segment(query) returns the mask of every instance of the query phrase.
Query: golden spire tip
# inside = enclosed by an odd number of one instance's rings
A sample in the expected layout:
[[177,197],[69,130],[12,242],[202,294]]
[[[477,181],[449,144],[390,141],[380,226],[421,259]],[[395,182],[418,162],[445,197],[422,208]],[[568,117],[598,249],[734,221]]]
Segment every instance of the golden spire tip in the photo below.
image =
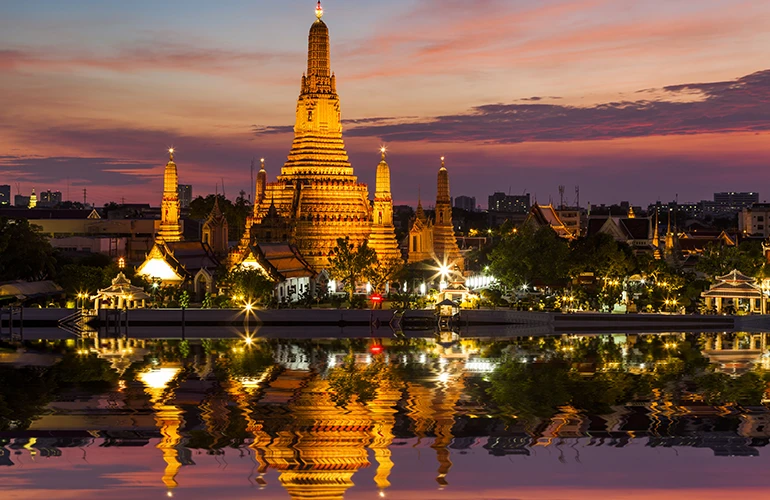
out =
[[386,152],[387,150],[385,146],[381,146],[380,148],[381,156],[382,154],[382,158],[383,162],[385,160]]
[[171,162],[172,160],[173,162],[174,156],[173,158],[174,152],[174,147],[168,149],[168,150]]
[[315,11],[316,16],[318,20],[322,20],[321,19],[323,15],[323,8],[322,8],[320,0],[318,0],[317,5]]

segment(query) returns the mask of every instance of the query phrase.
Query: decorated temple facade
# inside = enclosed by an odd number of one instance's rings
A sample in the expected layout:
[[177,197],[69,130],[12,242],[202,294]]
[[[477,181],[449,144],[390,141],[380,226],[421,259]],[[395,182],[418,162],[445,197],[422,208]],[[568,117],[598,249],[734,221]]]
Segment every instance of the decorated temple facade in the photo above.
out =
[[318,270],[325,268],[338,238],[347,236],[356,246],[370,238],[374,226],[377,255],[398,256],[395,237],[390,237],[388,232],[392,227],[392,203],[389,190],[389,169],[377,167],[388,175],[387,182],[378,174],[387,191],[377,192],[375,202],[378,221],[374,219],[366,184],[359,182],[348,159],[342,135],[340,100],[336,90],[336,77],[331,71],[329,29],[322,19],[323,11],[319,3],[316,9],[316,19],[309,31],[307,69],[301,80],[300,93],[297,103],[293,143],[287,159],[275,182],[268,182],[263,162],[257,178],[254,212],[247,220],[244,236],[237,252],[231,255],[231,263],[236,264],[242,259],[248,245],[257,242],[287,242],[295,246],[312,267]]

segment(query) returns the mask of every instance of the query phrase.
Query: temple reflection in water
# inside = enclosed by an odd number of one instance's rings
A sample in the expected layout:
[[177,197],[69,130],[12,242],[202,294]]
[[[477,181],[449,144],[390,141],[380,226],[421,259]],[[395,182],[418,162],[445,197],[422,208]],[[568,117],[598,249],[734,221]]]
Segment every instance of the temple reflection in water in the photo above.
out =
[[566,447],[601,446],[621,448],[636,440],[648,447],[690,447],[711,449],[716,456],[756,456],[768,442],[770,413],[763,405],[768,364],[767,334],[717,333],[692,334],[531,337],[494,341],[445,336],[433,339],[310,340],[306,341],[221,339],[186,341],[115,338],[46,342],[48,355],[64,358],[57,366],[72,366],[75,371],[100,367],[111,385],[104,391],[75,386],[57,392],[26,426],[5,414],[0,464],[12,466],[27,456],[58,457],[63,448],[91,446],[153,446],[165,465],[156,478],[172,497],[182,467],[195,467],[195,454],[249,453],[256,463],[250,481],[262,487],[270,483],[270,471],[291,498],[343,498],[363,469],[374,468],[366,477],[383,496],[391,486],[392,471],[399,466],[392,454],[394,446],[407,444],[429,453],[437,488],[451,487],[454,454],[476,449],[493,456],[529,455],[539,447],[554,447],[561,461]]

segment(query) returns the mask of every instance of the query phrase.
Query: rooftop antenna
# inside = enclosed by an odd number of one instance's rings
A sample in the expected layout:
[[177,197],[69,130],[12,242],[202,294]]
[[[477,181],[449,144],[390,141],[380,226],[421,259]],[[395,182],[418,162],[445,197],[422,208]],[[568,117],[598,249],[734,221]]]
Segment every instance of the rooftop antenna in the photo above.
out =
[[580,205],[580,189],[578,185],[576,185],[575,188],[576,201],[576,205],[579,209]]
[[83,202],[84,208],[87,204],[87,189],[85,188],[83,188]]
[[564,209],[564,198],[565,186],[563,185],[559,185],[558,188],[559,193],[560,197],[560,209]]

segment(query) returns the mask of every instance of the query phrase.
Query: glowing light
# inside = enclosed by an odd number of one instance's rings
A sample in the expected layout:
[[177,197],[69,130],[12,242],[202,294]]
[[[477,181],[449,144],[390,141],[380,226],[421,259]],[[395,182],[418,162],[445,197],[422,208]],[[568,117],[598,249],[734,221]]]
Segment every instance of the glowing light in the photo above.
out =
[[247,303],[244,305],[244,309],[248,312],[251,312],[253,308],[253,304],[251,303]]
[[448,372],[441,372],[438,377],[438,381],[442,383],[447,383],[449,380],[450,376]]
[[165,389],[168,385],[177,375],[180,372],[180,368],[163,367],[161,368],[140,373],[137,378],[149,388],[152,389]]
[[252,337],[248,336],[244,339],[244,341],[247,346],[251,346],[253,342],[253,341]]
[[319,0],[316,7],[315,12],[317,18],[319,21],[322,17],[324,12],[323,11],[320,0]]
[[383,353],[384,351],[384,347],[380,344],[375,344],[370,347],[370,352],[375,355],[378,355]]
[[181,281],[182,279],[168,264],[165,260],[158,258],[153,258],[143,264],[137,272],[140,275],[163,281]]

